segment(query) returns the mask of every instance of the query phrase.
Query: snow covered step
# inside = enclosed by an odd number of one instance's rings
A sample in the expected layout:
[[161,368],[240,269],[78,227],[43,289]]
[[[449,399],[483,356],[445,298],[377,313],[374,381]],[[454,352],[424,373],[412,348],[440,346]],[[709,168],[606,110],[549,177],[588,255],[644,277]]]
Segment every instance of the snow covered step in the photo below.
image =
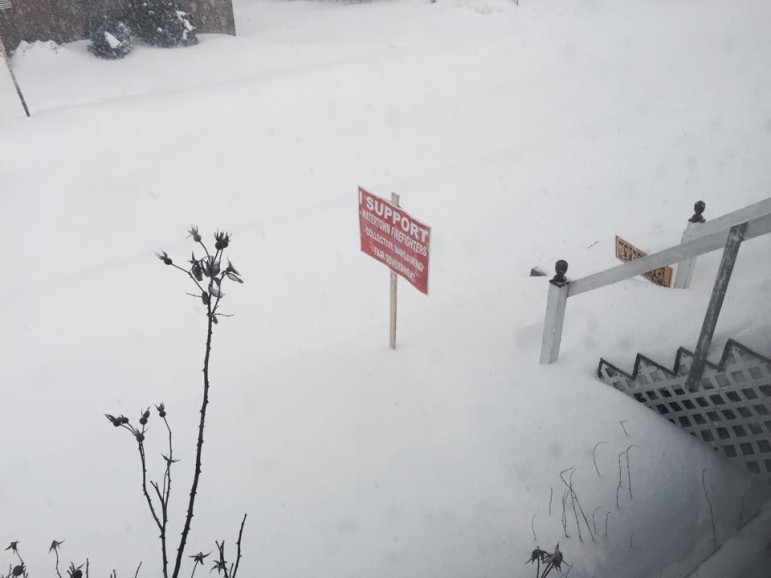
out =
[[633,397],[727,457],[742,461],[750,471],[771,478],[771,361],[733,340],[728,340],[719,364],[707,363],[701,381],[701,388],[689,393],[685,385],[693,359],[693,353],[683,348],[678,349],[674,370],[669,369],[642,355],[638,355],[631,375],[603,359],[599,361],[598,376],[602,381]]

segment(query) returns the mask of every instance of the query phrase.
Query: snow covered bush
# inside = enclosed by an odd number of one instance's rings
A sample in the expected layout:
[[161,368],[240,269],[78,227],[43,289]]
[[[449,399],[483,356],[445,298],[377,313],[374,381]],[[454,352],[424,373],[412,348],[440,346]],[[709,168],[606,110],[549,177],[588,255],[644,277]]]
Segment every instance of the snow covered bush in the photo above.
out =
[[198,40],[192,23],[189,14],[180,10],[172,0],[130,0],[130,26],[135,35],[151,45],[163,47],[188,46],[197,44]]
[[105,22],[93,28],[89,38],[91,42],[88,48],[95,55],[101,58],[110,59],[116,59],[125,57],[133,48],[131,31],[124,21],[106,21]]

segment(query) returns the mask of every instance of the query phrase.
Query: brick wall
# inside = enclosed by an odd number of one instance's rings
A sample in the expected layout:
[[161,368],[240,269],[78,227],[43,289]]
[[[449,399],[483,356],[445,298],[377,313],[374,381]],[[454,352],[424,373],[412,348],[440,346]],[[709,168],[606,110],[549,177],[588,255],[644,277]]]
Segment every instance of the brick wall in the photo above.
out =
[[[10,0],[11,8],[4,10],[0,9],[0,37],[8,50],[13,50],[21,41],[52,40],[61,43],[85,38],[88,24],[91,19],[122,12],[125,8],[123,0]],[[207,32],[235,34],[235,26],[231,0],[176,0],[181,9],[190,12],[199,32]]]

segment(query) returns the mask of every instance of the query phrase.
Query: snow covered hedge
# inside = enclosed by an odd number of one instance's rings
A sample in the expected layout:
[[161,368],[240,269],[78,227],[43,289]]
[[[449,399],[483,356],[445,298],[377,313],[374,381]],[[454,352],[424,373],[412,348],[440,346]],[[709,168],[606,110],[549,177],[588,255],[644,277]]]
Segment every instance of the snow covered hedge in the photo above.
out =
[[198,41],[195,30],[188,13],[180,10],[172,0],[131,0],[130,7],[131,28],[135,35],[151,45],[165,47],[185,46],[196,45]]
[[189,14],[179,9],[172,0],[131,0],[126,14],[120,20],[107,20],[94,27],[90,35],[91,43],[88,49],[97,56],[102,58],[115,59],[124,57],[133,49],[132,37],[137,37],[150,45],[164,47],[188,46],[197,44],[198,40]]
[[91,43],[88,48],[92,53],[101,58],[112,59],[122,58],[127,55],[133,48],[131,31],[124,21],[118,21],[116,22],[106,22],[94,28],[90,36]]

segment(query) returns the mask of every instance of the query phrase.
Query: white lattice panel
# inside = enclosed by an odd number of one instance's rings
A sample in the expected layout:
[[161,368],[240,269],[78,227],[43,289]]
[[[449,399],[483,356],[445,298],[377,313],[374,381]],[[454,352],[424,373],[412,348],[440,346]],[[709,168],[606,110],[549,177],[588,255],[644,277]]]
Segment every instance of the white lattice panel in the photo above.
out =
[[598,376],[606,383],[634,397],[669,420],[710,445],[725,456],[742,461],[750,471],[771,478],[771,360],[759,355],[732,340],[727,343],[719,365],[707,364],[701,380],[700,388],[693,392],[686,391],[685,385],[694,354],[682,348],[678,351],[674,372],[638,354],[632,376],[603,360],[599,361]]

